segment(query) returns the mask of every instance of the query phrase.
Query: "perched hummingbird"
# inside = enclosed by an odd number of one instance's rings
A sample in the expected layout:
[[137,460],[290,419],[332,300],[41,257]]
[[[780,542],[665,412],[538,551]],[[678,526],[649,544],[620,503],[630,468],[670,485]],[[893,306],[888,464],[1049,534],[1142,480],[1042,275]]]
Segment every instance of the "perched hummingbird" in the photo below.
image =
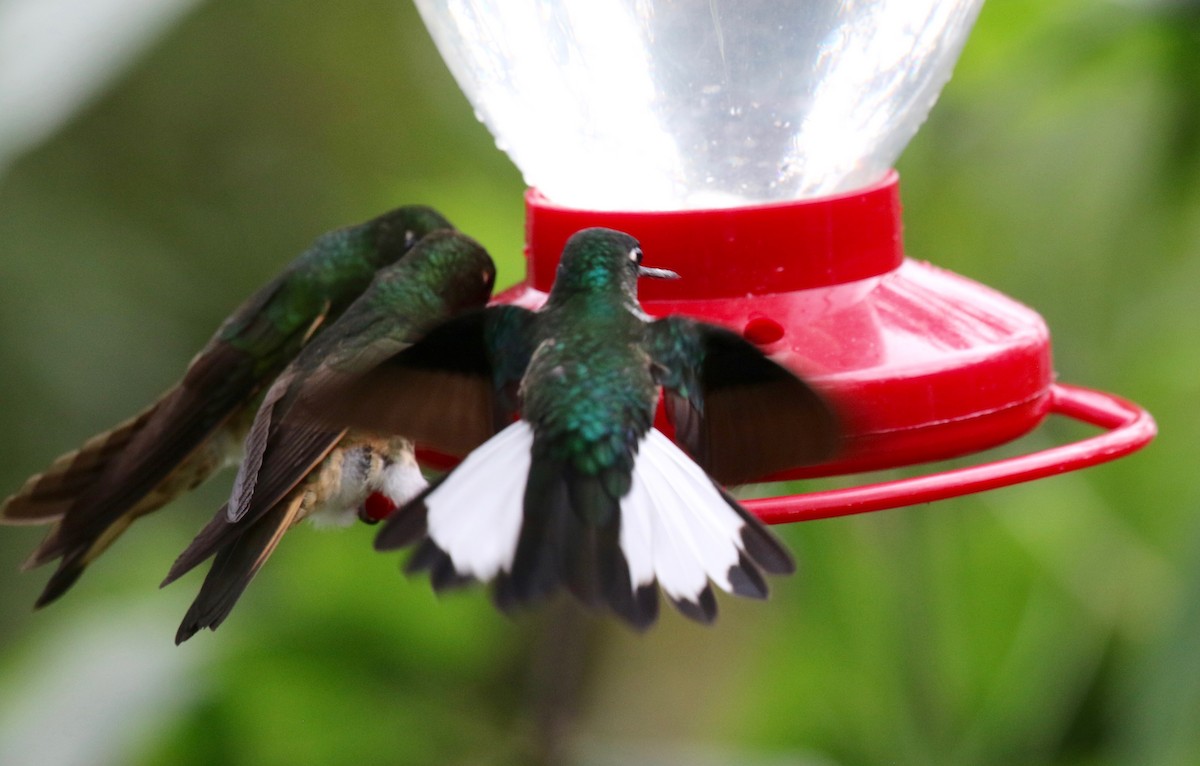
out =
[[496,268],[485,250],[471,239],[451,230],[427,235],[399,262],[379,272],[367,290],[328,328],[304,348],[269,388],[245,441],[245,454],[229,501],[177,560],[163,584],[168,584],[215,553],[215,560],[175,639],[179,644],[204,627],[215,629],[226,617],[245,588],[273,551],[285,531],[306,518],[345,526],[362,513],[368,496],[377,491],[397,506],[427,487],[415,459],[413,442],[400,435],[377,435],[292,415],[309,392],[363,372],[413,343],[429,328],[467,309],[481,309],[491,295]]
[[[678,316],[652,321],[636,300],[637,277],[673,278],[675,273],[644,267],[638,241],[618,231],[588,228],[568,240],[546,305],[536,313],[512,306],[495,307],[458,317],[436,328],[416,344],[324,398],[339,401],[339,417],[358,426],[407,435],[440,448],[463,449],[487,439],[454,470],[394,513],[380,532],[375,547],[384,551],[419,543],[407,569],[429,571],[435,590],[469,581],[495,581],[494,598],[501,609],[536,600],[563,585],[589,606],[607,606],[634,626],[646,627],[657,618],[658,586],[684,615],[706,623],[715,618],[716,604],[709,580],[730,593],[761,598],[768,592],[762,573],[783,574],[795,570],[791,555],[758,520],[715,482],[741,482],[829,455],[835,442],[835,419],[822,399],[805,383],[728,330]],[[680,440],[691,457],[651,425],[662,387]],[[453,411],[460,417],[429,420],[418,413]]]
[[219,468],[237,462],[243,437],[253,415],[258,396],[324,323],[338,316],[367,286],[377,270],[398,260],[427,233],[452,226],[440,214],[424,206],[401,207],[362,224],[326,233],[271,281],[248,298],[221,326],[190,364],[181,381],[141,413],[56,460],[46,472],[33,476],[0,507],[0,524],[55,524],[24,566],[30,569],[57,558],[61,561],[35,605],[40,608],[64,594],[83,572],[135,519],[160,508],[180,494],[199,485]]

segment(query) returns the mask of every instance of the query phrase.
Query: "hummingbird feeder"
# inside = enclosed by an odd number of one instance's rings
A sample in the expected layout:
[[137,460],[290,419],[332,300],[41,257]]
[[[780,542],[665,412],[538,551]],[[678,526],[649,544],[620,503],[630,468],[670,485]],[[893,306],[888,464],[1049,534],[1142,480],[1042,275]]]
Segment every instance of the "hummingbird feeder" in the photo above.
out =
[[1113,460],[1147,445],[1156,432],[1149,413],[1117,396],[1055,382],[1048,329],[1038,313],[983,285],[904,255],[898,177],[891,166],[926,116],[948,78],[983,0],[877,0],[849,3],[832,0],[415,0],[446,63],[482,119],[533,186],[525,196],[527,277],[497,299],[535,309],[546,298],[565,239],[581,228],[606,225],[640,239],[649,264],[678,271],[680,281],[643,283],[641,301],[650,314],[682,313],[732,328],[814,384],[841,413],[846,438],[836,459],[764,479],[782,479],[856,473],[966,455],[1014,440],[1054,413],[1101,427],[1101,434],[1042,451],[950,471],[856,487],[749,501],[746,505],[770,524],[886,509],[1004,486]]

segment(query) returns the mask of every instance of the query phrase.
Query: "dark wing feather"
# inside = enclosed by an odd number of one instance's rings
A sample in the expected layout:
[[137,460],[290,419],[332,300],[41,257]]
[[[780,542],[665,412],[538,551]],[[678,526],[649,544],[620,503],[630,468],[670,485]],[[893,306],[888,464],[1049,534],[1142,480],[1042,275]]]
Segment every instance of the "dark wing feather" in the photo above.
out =
[[499,307],[469,312],[440,324],[413,345],[388,357],[363,374],[332,377],[322,385],[310,386],[303,399],[306,416],[335,425],[384,434],[399,434],[452,455],[465,455],[512,421],[516,403],[511,396],[532,352],[515,326],[523,324],[533,313],[513,307]]
[[258,409],[244,443],[244,455],[236,476],[232,491],[228,514],[230,521],[236,521],[244,516],[252,501],[277,410],[288,392],[294,374],[289,367],[271,386]]
[[269,447],[270,459],[265,461],[259,473],[254,497],[243,518],[249,521],[259,517],[282,500],[322,462],[344,437],[346,431],[331,431],[319,428],[310,423],[299,423],[289,421],[279,424],[272,434]]
[[648,329],[651,353],[657,367],[659,381],[667,391],[666,404],[679,441],[711,476],[725,484],[745,483],[785,469],[828,459],[837,447],[837,421],[830,407],[814,389],[790,371],[763,355],[756,347],[731,331],[677,316],[653,322]]
[[485,345],[490,355],[495,396],[497,404],[494,409],[496,433],[508,425],[515,417],[521,406],[518,393],[519,386],[535,350],[536,340],[536,313],[514,306],[496,306],[485,310],[484,333]]

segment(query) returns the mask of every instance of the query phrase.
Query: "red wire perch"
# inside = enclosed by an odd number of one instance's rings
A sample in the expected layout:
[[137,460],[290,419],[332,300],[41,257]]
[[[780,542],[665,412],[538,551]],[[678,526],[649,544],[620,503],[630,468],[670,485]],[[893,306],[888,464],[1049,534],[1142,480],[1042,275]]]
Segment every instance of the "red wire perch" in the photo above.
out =
[[1096,436],[1031,454],[946,472],[855,487],[797,495],[749,500],[742,503],[766,523],[777,524],[838,517],[936,501],[1020,483],[1108,462],[1141,449],[1155,437],[1157,428],[1152,416],[1138,405],[1111,394],[1065,384],[1053,384],[1051,388],[1051,413],[1073,418],[1108,430]]

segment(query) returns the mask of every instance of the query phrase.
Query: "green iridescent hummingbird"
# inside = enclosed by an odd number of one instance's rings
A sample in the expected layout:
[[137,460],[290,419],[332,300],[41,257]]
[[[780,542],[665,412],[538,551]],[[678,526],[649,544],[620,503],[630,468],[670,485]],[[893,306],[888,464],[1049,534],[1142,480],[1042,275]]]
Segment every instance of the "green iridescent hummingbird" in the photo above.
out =
[[25,564],[29,569],[59,558],[59,565],[35,605],[40,608],[64,594],[93,560],[107,549],[137,518],[154,511],[239,459],[241,443],[263,390],[325,323],[338,316],[367,286],[378,269],[397,261],[428,233],[452,226],[442,215],[427,207],[407,205],[366,222],[324,234],[271,281],[254,293],[226,319],[190,364],[181,380],[144,411],[55,460],[46,471],[32,477],[0,506],[0,524],[54,524],[48,535]]
[[[435,590],[471,581],[493,582],[494,601],[503,609],[538,600],[563,586],[589,607],[606,607],[636,627],[646,627],[657,618],[659,588],[687,616],[706,623],[716,618],[716,601],[709,581],[730,593],[761,598],[768,592],[763,573],[788,574],[795,566],[786,548],[716,482],[741,483],[778,470],[828,457],[836,441],[835,419],[826,403],[808,385],[731,331],[680,316],[653,320],[639,306],[636,288],[638,277],[673,278],[676,274],[642,266],[642,251],[633,237],[608,229],[587,229],[568,240],[546,305],[536,313],[513,306],[492,307],[448,321],[406,350],[324,397],[345,422],[385,433],[400,433],[456,454],[475,448],[458,467],[394,513],[379,534],[375,546],[382,551],[417,544],[408,571],[428,571]],[[684,452],[652,425],[661,388]],[[451,412],[458,417],[421,418],[420,412]]]
[[398,263],[380,271],[365,292],[331,325],[300,352],[269,388],[245,440],[245,453],[229,501],[175,562],[163,585],[167,584],[216,554],[199,594],[180,625],[175,641],[182,642],[204,627],[217,628],[288,529],[307,518],[319,523],[345,526],[358,518],[371,521],[363,507],[371,493],[380,493],[394,509],[427,487],[416,461],[413,442],[401,435],[361,431],[307,416],[304,403],[312,392],[338,386],[412,344],[430,328],[466,310],[482,308],[489,300],[495,277],[494,264],[482,246],[458,232],[446,231],[428,234]]

